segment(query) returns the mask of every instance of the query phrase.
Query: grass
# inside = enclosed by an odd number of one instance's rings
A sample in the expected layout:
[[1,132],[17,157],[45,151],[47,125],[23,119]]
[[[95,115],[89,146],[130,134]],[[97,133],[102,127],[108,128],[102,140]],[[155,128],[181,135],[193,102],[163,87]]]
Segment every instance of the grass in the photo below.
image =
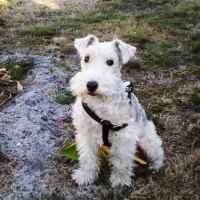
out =
[[168,48],[169,48],[173,46],[173,43],[170,41],[163,41],[165,42],[161,42],[161,47]]
[[60,67],[64,70],[71,71],[71,67],[69,65],[66,61],[60,61],[52,60],[52,64],[56,65],[56,66]]
[[0,10],[1,8],[4,9],[9,9],[17,5],[17,3],[16,3],[12,0],[0,0]]
[[160,18],[158,19],[153,19],[148,21],[148,24],[151,26],[156,27],[161,29],[162,28],[169,29],[176,28],[184,30],[189,30],[189,29],[183,21],[177,21],[170,19],[165,19],[167,18],[160,19]]
[[167,56],[164,52],[167,50],[166,47],[170,47],[173,45],[170,43],[165,43],[167,42],[163,43],[165,44],[161,43],[161,46],[148,46],[146,47],[146,51],[145,55],[146,59],[147,60],[151,63],[156,64],[159,66],[166,67],[170,67],[177,66],[177,60],[171,55],[170,57],[167,53]]
[[191,103],[198,104],[199,106],[200,102],[200,95],[196,94],[198,93],[193,93],[192,95],[191,93],[190,100],[193,102]]
[[75,99],[76,98],[70,91],[68,92],[63,93],[62,92],[61,97],[58,98],[57,102],[61,104],[67,104],[72,103]]
[[17,39],[16,41],[15,37],[12,37],[10,42],[8,43],[11,45],[16,45],[17,43]]
[[147,35],[142,32],[137,32],[139,33],[126,33],[121,35],[122,38],[127,38],[129,42],[133,44],[138,43],[142,44],[148,42],[149,40],[148,36],[144,36]]
[[199,53],[200,51],[200,39],[198,42],[191,45],[191,52],[194,53]]
[[0,36],[3,36],[4,33],[3,30],[0,29]]
[[59,29],[63,27],[67,27],[68,25],[68,21],[65,19],[60,18],[56,18],[55,21],[55,26]]
[[34,63],[32,59],[30,59],[26,61],[17,62],[17,58],[14,58],[14,59],[10,61],[4,65],[0,66],[0,68],[3,67],[7,68],[6,69],[9,73],[10,76],[11,74],[11,80],[16,80],[18,81],[23,79],[24,77],[32,67],[33,67]]
[[23,79],[24,76],[23,73],[22,69],[18,66],[15,66],[10,73],[11,76],[13,80],[19,80]]
[[65,54],[75,54],[77,51],[74,46],[74,45],[69,44],[71,45],[68,44],[66,45],[63,47],[62,46],[61,52]]
[[190,37],[191,40],[196,41],[200,40],[200,33],[192,35]]
[[30,200],[66,200],[66,198],[53,192],[52,194],[44,194],[39,197],[35,195],[31,194],[30,196]]
[[37,26],[27,27],[23,27],[19,29],[19,35],[21,36],[25,35],[40,36],[52,36],[57,34],[57,32],[56,28],[42,25],[43,26]]
[[125,67],[132,69],[140,69],[141,65],[139,61],[137,60],[132,60],[128,61],[125,65]]

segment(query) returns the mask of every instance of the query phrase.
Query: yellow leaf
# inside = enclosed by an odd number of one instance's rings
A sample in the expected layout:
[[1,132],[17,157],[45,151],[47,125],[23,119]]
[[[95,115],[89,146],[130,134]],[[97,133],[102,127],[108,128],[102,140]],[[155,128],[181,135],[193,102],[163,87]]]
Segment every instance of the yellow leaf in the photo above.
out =
[[[72,159],[77,160],[79,156],[77,151],[76,146],[77,143],[75,142],[61,150],[57,151],[57,153],[58,153]],[[99,149],[99,153],[102,160],[102,165],[104,165],[106,161],[112,157],[113,156],[109,155],[109,147],[102,145]],[[140,153],[137,149],[136,152],[135,161],[136,161],[143,165],[147,165],[148,164],[144,159],[140,158]]]

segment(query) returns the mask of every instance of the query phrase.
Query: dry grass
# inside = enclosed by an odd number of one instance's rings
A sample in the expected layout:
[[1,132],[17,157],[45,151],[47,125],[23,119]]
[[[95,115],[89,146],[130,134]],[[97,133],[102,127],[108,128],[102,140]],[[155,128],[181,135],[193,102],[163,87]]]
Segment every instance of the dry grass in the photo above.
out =
[[[200,13],[200,5],[198,0],[191,1],[187,0],[133,0],[117,1],[104,1],[96,6],[87,2],[83,5],[78,3],[70,9],[64,5],[64,1],[60,1],[61,4],[49,4],[34,2],[35,10],[31,10],[33,1],[16,1],[16,4],[0,7],[1,11],[0,18],[6,20],[6,25],[0,26],[0,53],[9,50],[30,54],[58,54],[62,53],[69,54],[76,52],[71,47],[75,38],[85,36],[90,33],[97,35],[101,41],[112,39],[116,34],[125,41],[137,47],[137,61],[127,64],[122,71],[124,80],[134,81],[135,87],[135,93],[144,107],[149,118],[153,120],[162,139],[166,157],[165,165],[158,173],[152,173],[141,167],[136,168],[136,176],[133,180],[133,187],[127,188],[120,188],[116,191],[111,190],[107,180],[109,173],[108,168],[102,169],[101,176],[95,184],[109,187],[102,193],[87,193],[88,198],[107,199],[121,199],[125,198],[132,199],[200,199],[200,106],[199,102],[200,94],[200,70],[199,33],[200,25],[199,21]],[[63,174],[70,174],[72,169],[77,165],[73,163],[68,163],[59,161],[60,169],[60,191],[64,190],[65,181],[71,181],[70,178],[62,180]],[[37,34],[36,29],[41,26],[47,29],[54,27],[55,35]],[[75,197],[77,186],[73,184],[69,189],[76,199],[87,199],[87,197]],[[6,176],[0,171],[1,180]],[[5,179],[4,184],[9,184],[9,180]],[[62,3],[62,9],[58,8]],[[8,8],[14,6],[13,10]],[[1,169],[6,166],[2,165]]]

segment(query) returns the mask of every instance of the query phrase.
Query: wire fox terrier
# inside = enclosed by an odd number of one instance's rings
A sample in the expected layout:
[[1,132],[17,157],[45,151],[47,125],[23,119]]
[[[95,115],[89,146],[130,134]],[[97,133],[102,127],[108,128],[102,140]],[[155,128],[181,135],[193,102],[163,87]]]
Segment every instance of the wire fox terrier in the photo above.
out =
[[110,147],[110,155],[109,164],[112,169],[110,180],[112,187],[120,185],[131,185],[131,176],[133,175],[134,159],[137,145],[143,150],[148,158],[152,161],[150,165],[150,169],[158,169],[163,165],[164,153],[161,146],[162,142],[156,132],[154,124],[148,120],[144,111],[137,99],[131,91],[127,93],[125,85],[121,80],[121,75],[120,70],[123,64],[127,63],[129,59],[133,57],[136,51],[136,48],[127,44],[116,38],[109,42],[100,43],[96,37],[92,35],[88,35],[87,37],[75,40],[75,45],[81,58],[81,71],[76,74],[70,81],[70,86],[72,93],[78,97],[73,107],[73,123],[77,131],[76,138],[79,155],[80,167],[73,171],[72,177],[79,185],[90,184],[97,179],[100,166],[99,151],[99,147],[103,144]]

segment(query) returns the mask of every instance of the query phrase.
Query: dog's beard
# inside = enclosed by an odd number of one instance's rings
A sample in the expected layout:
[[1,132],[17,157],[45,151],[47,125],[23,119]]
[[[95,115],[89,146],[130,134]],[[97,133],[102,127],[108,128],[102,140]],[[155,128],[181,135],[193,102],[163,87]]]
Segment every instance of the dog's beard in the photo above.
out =
[[88,92],[88,94],[92,96],[96,96],[96,93],[94,92]]

